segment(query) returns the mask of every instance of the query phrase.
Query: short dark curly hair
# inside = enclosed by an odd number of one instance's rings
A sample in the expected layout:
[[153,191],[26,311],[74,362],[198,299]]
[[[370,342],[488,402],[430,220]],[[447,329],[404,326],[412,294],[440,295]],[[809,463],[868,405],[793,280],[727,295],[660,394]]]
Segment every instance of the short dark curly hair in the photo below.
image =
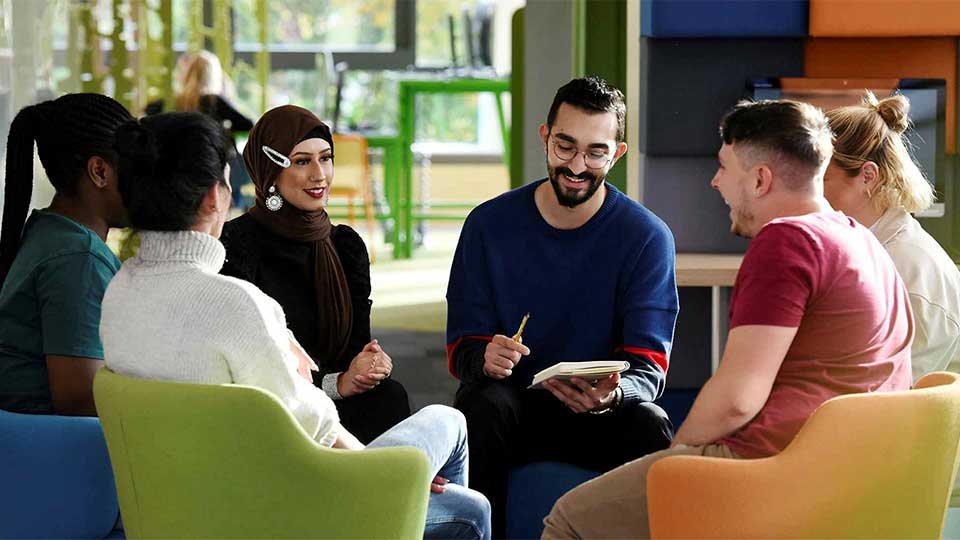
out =
[[625,105],[623,93],[618,89],[600,77],[593,76],[574,79],[558,89],[549,111],[546,124],[552,128],[561,104],[566,103],[589,113],[599,113],[610,112],[616,114],[617,124],[616,142],[623,142],[625,133]]

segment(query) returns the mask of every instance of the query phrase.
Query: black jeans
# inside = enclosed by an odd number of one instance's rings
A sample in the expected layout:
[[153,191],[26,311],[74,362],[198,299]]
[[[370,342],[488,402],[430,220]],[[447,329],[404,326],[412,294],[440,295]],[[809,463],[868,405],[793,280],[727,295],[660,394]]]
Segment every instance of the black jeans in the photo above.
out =
[[602,415],[578,414],[573,412],[546,390],[527,390],[509,380],[497,381],[491,379],[479,384],[460,387],[454,405],[463,412],[467,421],[470,456],[469,467],[470,487],[483,493],[491,501],[494,537],[503,538],[505,531],[505,507],[508,470],[515,466],[536,461],[560,461],[603,472],[648,454],[668,447],[673,435],[673,427],[665,412],[652,402],[627,405]]
[[388,378],[369,391],[334,402],[339,413],[341,424],[357,438],[361,443],[366,444],[411,415],[408,395],[402,384],[392,379]]

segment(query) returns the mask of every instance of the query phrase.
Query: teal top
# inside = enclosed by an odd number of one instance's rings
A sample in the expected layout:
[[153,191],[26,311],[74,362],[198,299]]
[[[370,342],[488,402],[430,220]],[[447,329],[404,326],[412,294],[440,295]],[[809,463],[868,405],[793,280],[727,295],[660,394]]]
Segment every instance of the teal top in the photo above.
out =
[[120,262],[103,241],[90,229],[64,216],[45,210],[35,210],[26,222],[19,250],[0,292],[0,409],[16,412],[47,414],[53,413],[45,356],[50,355],[103,359],[103,350],[99,335],[99,328],[102,298],[108,284],[120,267]]

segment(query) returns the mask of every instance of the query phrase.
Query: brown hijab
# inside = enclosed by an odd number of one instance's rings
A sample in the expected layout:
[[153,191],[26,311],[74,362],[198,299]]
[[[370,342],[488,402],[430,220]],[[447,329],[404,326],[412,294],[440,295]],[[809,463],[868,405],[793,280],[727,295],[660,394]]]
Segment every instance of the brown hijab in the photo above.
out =
[[272,160],[262,148],[266,146],[284,156],[289,156],[296,145],[307,138],[320,138],[328,142],[333,151],[333,139],[329,128],[311,112],[301,107],[287,105],[272,109],[263,115],[250,132],[243,154],[244,163],[256,187],[256,204],[249,212],[252,218],[277,235],[297,241],[312,242],[315,256],[314,283],[319,326],[317,330],[325,345],[322,354],[326,357],[317,361],[335,362],[344,351],[352,328],[352,305],[347,283],[341,263],[330,236],[332,226],[326,210],[311,212],[301,210],[287,202],[276,212],[269,211],[264,204],[268,191],[284,168]]

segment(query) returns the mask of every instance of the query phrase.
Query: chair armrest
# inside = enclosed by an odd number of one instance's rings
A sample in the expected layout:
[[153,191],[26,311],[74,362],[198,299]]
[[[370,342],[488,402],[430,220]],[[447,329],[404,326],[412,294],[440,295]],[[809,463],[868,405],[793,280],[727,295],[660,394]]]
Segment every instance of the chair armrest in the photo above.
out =
[[648,508],[651,534],[651,538],[737,538],[760,537],[784,526],[782,520],[790,517],[781,515],[779,508],[771,509],[763,502],[782,498],[783,484],[778,477],[780,468],[775,459],[745,460],[692,456],[672,456],[660,460],[651,467],[647,481]]
[[[430,489],[430,463],[423,451],[410,447],[387,448],[358,451],[330,449],[318,446],[304,458],[303,481],[294,485],[305,504],[301,515],[304,521],[302,530],[330,538],[343,538],[353,536],[359,531],[365,531],[359,536],[367,538],[422,538]],[[332,524],[326,531],[316,531],[317,522]]]

